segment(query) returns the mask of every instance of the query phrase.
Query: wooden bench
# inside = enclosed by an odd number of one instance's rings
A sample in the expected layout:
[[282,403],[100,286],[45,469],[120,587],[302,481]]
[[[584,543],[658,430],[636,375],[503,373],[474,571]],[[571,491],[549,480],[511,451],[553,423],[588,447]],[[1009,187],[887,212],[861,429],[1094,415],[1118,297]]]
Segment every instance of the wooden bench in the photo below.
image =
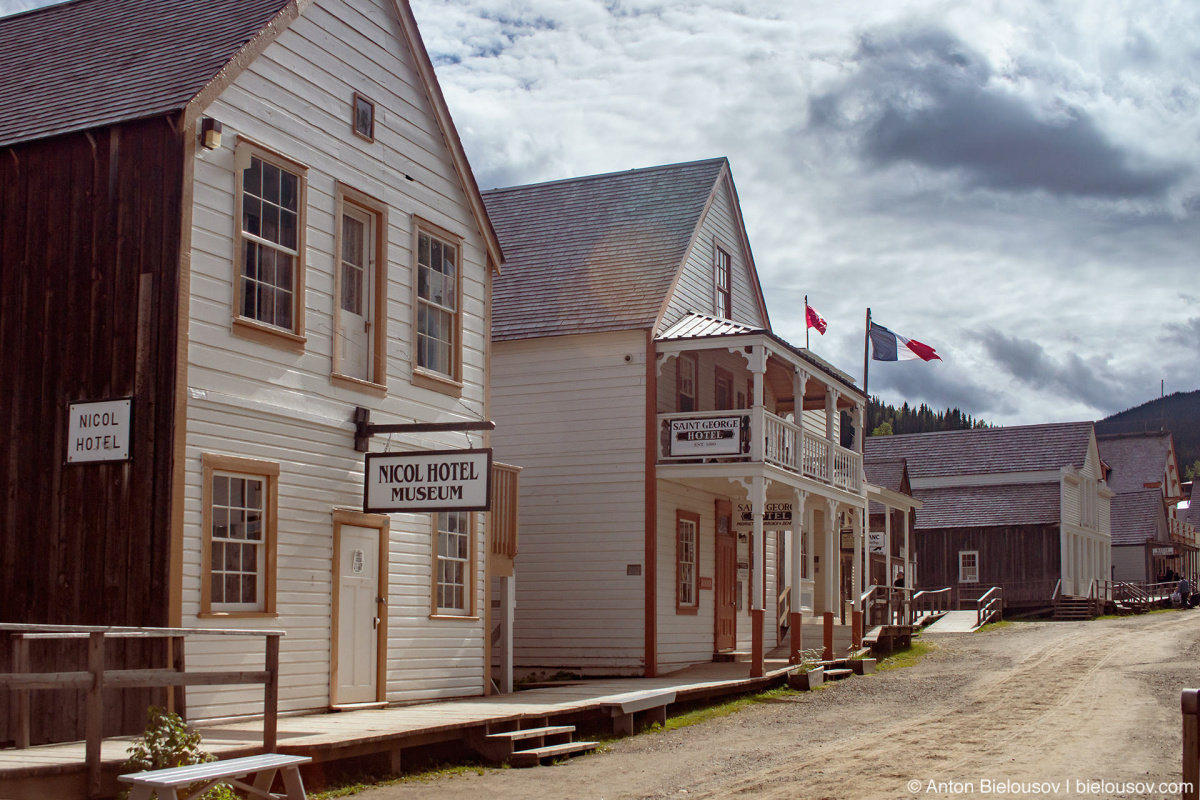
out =
[[609,711],[613,719],[613,733],[618,736],[632,735],[634,731],[634,713],[646,712],[644,721],[650,723],[657,722],[665,726],[666,720],[666,706],[675,701],[675,690],[648,690],[609,697],[601,702],[601,708]]
[[[157,793],[158,800],[187,800],[201,795],[216,784],[225,783],[249,793],[252,797],[265,798],[269,800],[307,800],[298,767],[311,761],[311,757],[265,754],[260,755],[118,776],[119,781],[132,784],[129,800],[150,800],[152,793]],[[285,794],[272,794],[270,788],[278,771],[282,771],[285,790]],[[189,794],[179,795],[178,790],[197,783],[202,783],[201,787]],[[253,774],[253,784],[244,783],[240,779]]]

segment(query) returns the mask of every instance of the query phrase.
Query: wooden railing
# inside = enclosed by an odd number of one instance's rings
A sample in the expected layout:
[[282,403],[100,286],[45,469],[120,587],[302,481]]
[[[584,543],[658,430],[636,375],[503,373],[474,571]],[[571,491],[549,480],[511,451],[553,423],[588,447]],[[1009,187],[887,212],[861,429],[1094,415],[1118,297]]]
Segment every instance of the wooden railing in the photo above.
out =
[[[763,461],[819,482],[859,493],[862,489],[862,455],[769,412],[763,411]],[[685,455],[672,455],[669,432],[670,421],[676,419],[701,419],[746,416],[744,412],[732,411],[707,411],[701,412],[658,414],[660,430],[659,459],[665,462],[694,461],[703,456],[692,453]],[[745,461],[750,457],[747,450],[739,455],[719,454],[711,458]],[[753,437],[757,433],[751,429],[749,435]]]
[[777,641],[782,643],[790,627],[790,599],[792,587],[788,586],[779,593],[777,600],[777,610],[776,619]]
[[[115,627],[0,623],[0,634],[9,634],[13,645],[13,672],[0,674],[0,690],[11,690],[16,723],[15,734],[16,748],[21,749],[30,746],[30,694],[32,690],[69,689],[86,691],[85,710],[85,759],[89,797],[99,796],[101,776],[101,752],[104,718],[103,691],[109,689],[174,688],[175,711],[186,718],[185,686],[264,684],[263,750],[268,753],[276,748],[279,683],[279,641],[285,632],[274,630],[243,630]],[[217,671],[185,672],[184,639],[196,635],[265,637],[265,663],[263,671]],[[108,638],[167,638],[171,643],[171,666],[159,669],[105,669],[105,645]],[[84,671],[29,673],[29,645],[33,640],[86,640],[88,669]]]
[[936,590],[922,590],[915,593],[912,598],[910,608],[910,622],[915,623],[919,615],[926,613],[932,613],[945,612],[951,610],[953,598],[953,590],[949,587]]
[[994,619],[998,621],[1003,618],[1004,596],[1003,587],[992,587],[975,600],[976,608],[976,628]]
[[492,474],[492,505],[489,523],[491,554],[512,560],[517,556],[518,548],[519,474],[522,468],[493,461]]
[[1168,517],[1167,521],[1169,534],[1172,541],[1194,546],[1198,545],[1196,529],[1193,525],[1184,521]]

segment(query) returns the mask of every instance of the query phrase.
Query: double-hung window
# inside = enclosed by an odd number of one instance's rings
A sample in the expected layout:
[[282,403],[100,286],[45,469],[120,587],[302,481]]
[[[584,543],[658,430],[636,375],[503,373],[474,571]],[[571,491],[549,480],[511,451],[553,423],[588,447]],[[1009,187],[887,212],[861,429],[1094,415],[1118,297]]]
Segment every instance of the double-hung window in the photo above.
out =
[[732,291],[731,286],[732,280],[731,257],[729,253],[719,246],[715,246],[714,268],[715,272],[714,280],[715,284],[715,308],[717,316],[727,319],[732,319]]
[[692,412],[698,410],[697,397],[697,361],[694,354],[681,353],[677,359],[677,412]]
[[436,547],[434,612],[438,615],[467,616],[472,615],[473,581],[471,538],[472,537],[471,512],[456,511],[452,512],[439,512],[434,515]]
[[457,238],[418,219],[415,232],[416,246],[416,273],[415,380],[428,388],[449,392],[461,390],[461,247]]
[[698,554],[699,514],[677,510],[677,568],[676,572],[677,584],[677,613],[694,614],[698,612]]
[[979,579],[979,574],[978,551],[959,551],[959,583],[978,583]]
[[238,147],[238,268],[235,321],[244,332],[248,328],[302,340],[304,300],[304,236],[307,168],[299,164],[243,140]]
[[261,614],[274,612],[274,580],[278,463],[207,454],[203,458],[203,573],[201,589],[201,614]]

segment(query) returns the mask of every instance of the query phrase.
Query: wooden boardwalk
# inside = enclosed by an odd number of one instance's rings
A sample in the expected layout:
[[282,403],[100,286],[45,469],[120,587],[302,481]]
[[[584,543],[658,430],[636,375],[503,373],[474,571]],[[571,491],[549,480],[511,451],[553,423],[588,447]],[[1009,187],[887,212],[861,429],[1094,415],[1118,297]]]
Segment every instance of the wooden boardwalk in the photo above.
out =
[[[676,691],[676,703],[704,700],[762,689],[785,682],[789,669],[785,659],[768,658],[764,678],[749,678],[750,664],[745,662],[700,664],[659,678],[627,678],[589,679],[507,694],[394,707],[279,717],[278,753],[307,756],[318,762],[382,753],[390,753],[393,770],[400,771],[403,748],[461,740],[472,730],[491,723],[527,720],[531,723],[596,721],[602,718],[602,706],[615,696],[638,691],[663,689]],[[0,749],[0,798],[7,800],[54,798],[64,800],[85,797],[84,746],[83,742],[36,746],[24,750]],[[205,749],[224,759],[261,752],[262,720],[199,726]],[[116,737],[103,740],[102,751],[105,790],[118,791],[115,778],[135,737]],[[804,647],[819,647],[819,625],[805,625]],[[835,642],[849,641],[849,632],[836,625]]]

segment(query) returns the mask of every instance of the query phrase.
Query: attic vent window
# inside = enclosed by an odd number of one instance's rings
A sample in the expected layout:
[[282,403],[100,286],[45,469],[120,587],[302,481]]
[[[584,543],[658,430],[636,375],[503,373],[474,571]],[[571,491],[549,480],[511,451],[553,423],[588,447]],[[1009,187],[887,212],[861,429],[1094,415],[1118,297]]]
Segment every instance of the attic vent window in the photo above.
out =
[[353,125],[355,134],[369,141],[374,142],[375,112],[375,106],[374,102],[355,92],[353,104]]

